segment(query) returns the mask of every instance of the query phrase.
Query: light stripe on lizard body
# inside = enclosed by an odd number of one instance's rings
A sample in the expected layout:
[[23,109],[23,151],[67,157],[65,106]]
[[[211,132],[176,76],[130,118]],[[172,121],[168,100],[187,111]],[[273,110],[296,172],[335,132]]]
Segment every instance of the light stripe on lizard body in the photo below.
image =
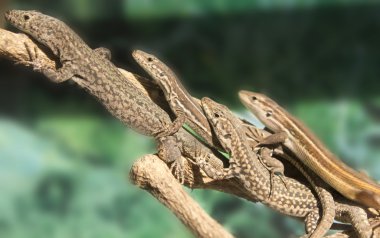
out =
[[212,131],[206,118],[198,102],[196,102],[183,86],[182,84],[173,71],[165,64],[155,56],[140,50],[135,50],[132,55],[136,61],[152,78],[161,88],[171,108],[177,117],[173,123],[175,125],[170,129],[170,133],[173,133],[181,127],[185,122],[198,134],[206,141],[208,145],[218,147],[218,142],[213,139]]
[[350,199],[358,202],[364,205],[378,209],[380,208],[380,185],[366,177],[360,174],[345,164],[333,155],[312,132],[297,119],[290,115],[286,110],[282,108],[275,102],[263,94],[246,91],[240,91],[239,96],[243,104],[269,129],[275,133],[262,142],[264,144],[275,142],[281,142],[299,158],[301,162],[313,171],[325,181],[344,196]]

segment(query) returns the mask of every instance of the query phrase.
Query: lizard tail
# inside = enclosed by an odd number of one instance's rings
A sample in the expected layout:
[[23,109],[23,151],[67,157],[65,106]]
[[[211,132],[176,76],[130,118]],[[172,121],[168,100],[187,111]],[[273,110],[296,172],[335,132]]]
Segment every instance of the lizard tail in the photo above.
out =
[[319,238],[324,236],[330,229],[334,221],[335,215],[335,203],[333,198],[330,192],[329,192],[323,188],[316,185],[315,189],[321,203],[322,209],[322,215],[320,219],[320,221],[315,230],[310,234],[310,238]]

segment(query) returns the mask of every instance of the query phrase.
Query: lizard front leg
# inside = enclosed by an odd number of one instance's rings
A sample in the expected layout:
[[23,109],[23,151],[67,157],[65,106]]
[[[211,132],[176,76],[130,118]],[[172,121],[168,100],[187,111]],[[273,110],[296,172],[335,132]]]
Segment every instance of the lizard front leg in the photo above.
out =
[[279,133],[272,134],[264,138],[260,141],[259,142],[256,146],[256,147],[262,145],[272,145],[277,144],[284,143],[288,137],[286,133],[287,132],[281,131],[283,132],[277,132]]
[[30,60],[29,64],[33,65],[33,69],[38,72],[42,73],[53,82],[58,83],[60,83],[70,79],[75,75],[74,71],[75,71],[73,64],[69,61],[64,62],[61,68],[57,69],[49,68],[45,67],[44,64],[38,54],[38,52],[35,48],[31,49],[31,47],[27,45],[24,46],[26,47]]
[[212,154],[202,154],[200,150],[201,149],[196,148],[195,151],[195,161],[194,163],[199,166],[202,171],[204,171],[207,176],[213,179],[218,180],[228,179],[234,177],[236,176],[230,168],[224,168],[217,165],[211,163],[211,161],[215,161],[210,157],[212,156],[216,156]]

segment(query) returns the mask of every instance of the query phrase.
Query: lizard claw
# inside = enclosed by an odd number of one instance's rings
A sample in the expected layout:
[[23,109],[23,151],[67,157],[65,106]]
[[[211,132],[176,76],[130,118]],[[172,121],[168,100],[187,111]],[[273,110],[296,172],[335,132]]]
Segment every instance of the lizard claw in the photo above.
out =
[[185,159],[181,157],[180,158],[174,161],[170,166],[170,170],[174,176],[179,182],[180,184],[184,184],[184,163]]

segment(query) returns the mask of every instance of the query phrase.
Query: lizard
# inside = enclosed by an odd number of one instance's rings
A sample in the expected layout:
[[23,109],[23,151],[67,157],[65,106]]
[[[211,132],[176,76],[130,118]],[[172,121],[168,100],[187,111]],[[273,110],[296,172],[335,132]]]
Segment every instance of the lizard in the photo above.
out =
[[173,123],[173,127],[170,129],[172,134],[182,127],[184,123],[188,124],[193,130],[205,140],[208,145],[220,149],[218,142],[212,134],[212,131],[207,119],[204,115],[201,107],[197,101],[189,94],[173,71],[170,68],[154,55],[147,53],[141,50],[134,50],[132,55],[135,60],[152,78],[160,87],[163,91],[166,98],[172,110],[175,114],[176,118]]
[[181,150],[177,147],[178,140],[167,133],[171,121],[169,116],[138,88],[126,79],[108,59],[110,58],[110,52],[103,48],[93,50],[73,31],[63,22],[57,19],[36,11],[30,11],[12,10],[5,13],[6,20],[15,27],[27,34],[50,50],[52,54],[58,58],[61,67],[57,69],[42,67],[37,55],[33,55],[33,49],[28,49],[35,70],[42,73],[55,83],[60,83],[65,81],[71,79],[98,99],[106,108],[109,112],[124,124],[144,135],[151,136],[156,139],[158,146],[158,153],[160,158],[167,162],[173,162],[172,167],[180,167],[181,163]]
[[240,101],[274,134],[264,139],[260,144],[270,144],[281,143],[298,157],[300,161],[313,171],[331,186],[345,197],[366,206],[380,209],[380,186],[375,182],[365,178],[357,172],[342,162],[327,149],[322,143],[305,125],[268,97],[262,94],[242,90],[239,93]]

